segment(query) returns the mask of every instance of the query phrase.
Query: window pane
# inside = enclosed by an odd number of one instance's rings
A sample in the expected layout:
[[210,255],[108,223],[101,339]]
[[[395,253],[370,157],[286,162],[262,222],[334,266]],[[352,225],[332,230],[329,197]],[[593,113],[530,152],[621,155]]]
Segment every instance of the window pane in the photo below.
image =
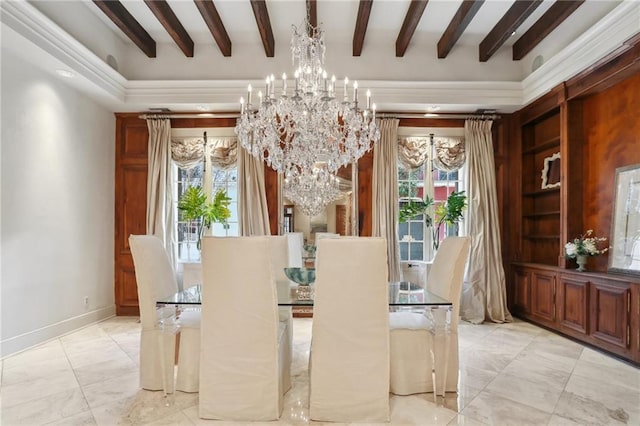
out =
[[410,224],[410,231],[411,235],[415,240],[422,241],[424,240],[424,227],[422,222],[413,222],[413,220]]
[[399,239],[402,239],[404,235],[406,235],[408,234],[409,224],[406,222],[402,222],[404,223],[399,223],[398,229]]
[[405,261],[409,260],[408,257],[408,247],[409,243],[403,242],[401,242],[399,243],[400,247],[400,259],[401,261]]
[[423,260],[423,257],[424,247],[423,243],[409,243],[410,247],[410,260]]

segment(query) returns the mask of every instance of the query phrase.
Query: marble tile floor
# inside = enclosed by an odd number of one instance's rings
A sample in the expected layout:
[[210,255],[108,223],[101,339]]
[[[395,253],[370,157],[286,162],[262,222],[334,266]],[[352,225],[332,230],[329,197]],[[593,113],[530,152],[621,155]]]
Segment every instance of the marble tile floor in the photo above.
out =
[[[431,394],[390,397],[391,425],[640,425],[640,369],[634,367],[528,323],[517,320],[513,323],[473,325],[461,322],[459,329],[460,355],[459,394],[450,394],[435,405]],[[134,317],[116,317],[77,331],[1,361],[0,425],[194,425],[208,423],[220,425],[243,424],[239,423],[206,421],[198,418],[198,395],[179,392],[164,400],[161,393],[138,389],[138,345],[140,325]],[[308,386],[307,363],[312,319],[294,319],[294,358],[292,367],[293,387],[286,395],[284,413],[279,421],[264,424],[323,424],[308,420]]]

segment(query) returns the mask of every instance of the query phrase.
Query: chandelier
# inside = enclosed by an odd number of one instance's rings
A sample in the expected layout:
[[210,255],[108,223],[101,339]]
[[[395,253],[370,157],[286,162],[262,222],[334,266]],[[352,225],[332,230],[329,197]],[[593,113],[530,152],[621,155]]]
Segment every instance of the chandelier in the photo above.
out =
[[[355,81],[350,90],[348,77],[344,79],[341,96],[337,93],[335,76],[329,78],[324,65],[325,44],[324,32],[312,26],[306,18],[301,30],[294,26],[291,47],[295,83],[293,89],[288,91],[286,74],[282,74],[282,81],[277,91],[275,77],[271,75],[265,79],[265,92],[259,91],[256,103],[252,87],[248,87],[247,99],[241,98],[241,113],[235,128],[240,144],[255,157],[264,161],[275,170],[284,174],[286,197],[308,211],[316,211],[315,203],[324,203],[321,208],[333,200],[333,180],[338,169],[357,160],[364,155],[379,138],[379,130],[375,123],[375,104],[371,104],[371,93],[367,90],[365,105],[360,104],[358,96],[358,85]],[[314,184],[320,201],[311,202],[311,196],[305,192]]]
[[285,178],[284,192],[284,196],[299,207],[304,214],[310,217],[316,216],[324,209],[326,205],[340,198],[339,179],[327,170],[326,163],[317,163],[312,169],[306,170],[294,177],[290,178]]

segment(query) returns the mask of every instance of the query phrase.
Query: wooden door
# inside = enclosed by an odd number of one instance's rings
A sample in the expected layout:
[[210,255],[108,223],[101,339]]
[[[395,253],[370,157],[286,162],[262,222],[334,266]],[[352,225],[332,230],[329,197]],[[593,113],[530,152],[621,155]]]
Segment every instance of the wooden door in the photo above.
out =
[[137,291],[134,266],[128,242],[129,235],[146,234],[146,205],[148,150],[148,133],[146,121],[140,119],[135,116],[126,115],[116,117],[116,154],[115,162],[116,166],[115,185],[115,266],[115,299],[117,315],[139,315]]
[[533,270],[531,276],[531,313],[535,318],[543,323],[554,323],[556,318],[555,307],[556,277],[554,271],[537,270]]

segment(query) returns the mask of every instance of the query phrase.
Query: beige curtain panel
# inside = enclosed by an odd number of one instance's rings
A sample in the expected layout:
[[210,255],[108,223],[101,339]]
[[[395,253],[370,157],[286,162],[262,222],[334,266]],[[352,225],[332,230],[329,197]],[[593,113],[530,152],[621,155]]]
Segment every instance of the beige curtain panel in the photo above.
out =
[[444,171],[453,171],[457,170],[463,166],[465,161],[465,140],[461,137],[436,137],[434,140],[434,167]]
[[463,319],[473,323],[481,323],[486,320],[496,322],[511,322],[512,318],[507,307],[505,276],[502,263],[494,158],[491,131],[492,121],[468,120],[465,123],[465,137],[467,145],[468,165],[467,187],[468,205],[467,235],[472,236],[472,242],[467,270],[462,296],[460,314]]
[[389,281],[401,281],[402,276],[400,266],[399,246],[397,234],[397,228],[399,212],[398,199],[399,201],[397,176],[398,148],[398,134],[399,119],[382,119],[378,121],[380,132],[380,139],[374,149],[372,204],[373,208],[372,233],[373,237],[384,237],[387,243],[389,274]]
[[405,168],[410,169],[415,169],[419,167],[428,159],[431,148],[430,139],[422,137],[409,137],[405,138],[400,138],[398,145],[398,158]]
[[173,235],[173,208],[171,162],[171,126],[169,118],[149,118],[147,122],[149,135],[147,193],[146,230],[148,235],[156,235],[163,243],[172,265],[175,265],[175,259]]
[[247,151],[241,147],[238,162],[238,197],[239,231],[241,236],[253,236],[270,235],[269,219],[266,198],[264,171],[264,165],[262,161],[254,157]]

